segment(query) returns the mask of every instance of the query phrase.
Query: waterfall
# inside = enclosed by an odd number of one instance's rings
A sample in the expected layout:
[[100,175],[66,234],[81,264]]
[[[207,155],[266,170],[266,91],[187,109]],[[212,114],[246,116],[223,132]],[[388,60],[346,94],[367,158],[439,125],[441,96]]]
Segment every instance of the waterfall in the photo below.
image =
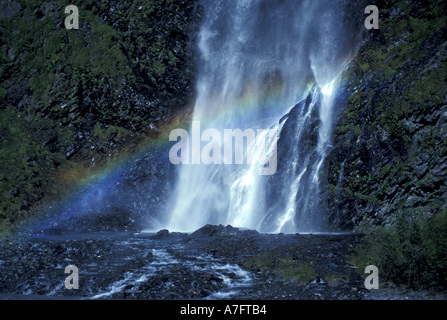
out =
[[[188,152],[182,149],[183,164],[179,164],[177,180],[167,212],[169,230],[192,231],[206,224],[226,224],[268,232],[309,232],[324,229],[323,217],[319,209],[320,183],[325,158],[331,147],[334,99],[340,75],[351,53],[352,42],[346,37],[343,21],[343,1],[307,0],[207,0],[203,2],[205,16],[199,34],[198,46],[201,54],[201,59],[196,87],[197,95],[192,125],[183,146],[188,146]],[[312,130],[317,130],[316,142],[310,147],[306,141]],[[259,174],[259,168],[266,168],[267,163],[275,174],[269,175]],[[239,138],[225,134],[229,129],[242,134]],[[204,156],[212,160],[205,162],[200,158]],[[289,140],[288,144],[280,143],[280,139]],[[238,162],[238,151],[243,155]],[[257,134],[253,140],[249,133]],[[265,161],[269,154],[270,164]]]
[[[272,199],[261,229],[276,232],[321,232],[327,229],[324,215],[325,211],[320,207],[325,204],[322,198],[323,172],[323,165],[327,155],[332,147],[331,141],[333,118],[334,94],[337,78],[321,88],[315,86],[306,100],[296,105],[289,114],[282,131],[287,143],[279,149],[284,150],[281,158],[285,163],[284,169],[268,182],[277,189],[275,197],[281,200]],[[290,188],[280,187],[289,184]]]

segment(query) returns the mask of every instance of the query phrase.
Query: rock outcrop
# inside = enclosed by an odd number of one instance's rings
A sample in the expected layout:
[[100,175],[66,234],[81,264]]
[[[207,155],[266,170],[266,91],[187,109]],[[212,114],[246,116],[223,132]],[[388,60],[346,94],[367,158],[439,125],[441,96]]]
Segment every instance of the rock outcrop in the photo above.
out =
[[331,223],[346,231],[355,228],[366,229],[372,226],[393,224],[397,214],[405,213],[428,218],[447,209],[447,139],[447,84],[446,59],[447,55],[445,1],[435,1],[425,4],[415,1],[403,1],[395,2],[381,1],[377,5],[380,9],[381,18],[380,29],[372,31],[360,49],[358,55],[344,75],[345,83],[343,87],[348,96],[347,105],[339,117],[334,134],[334,148],[328,160],[329,208]]
[[70,172],[81,172],[102,164],[132,150],[149,136],[157,136],[165,123],[184,110],[193,99],[195,67],[194,38],[201,19],[201,8],[198,1],[174,0],[147,1],[84,1],[79,5],[79,29],[65,30],[64,23],[66,16],[63,4],[57,2],[15,1],[1,1],[0,38],[0,133],[0,168],[0,231],[22,220],[28,215],[28,211],[45,196],[58,197],[66,187],[59,184]]

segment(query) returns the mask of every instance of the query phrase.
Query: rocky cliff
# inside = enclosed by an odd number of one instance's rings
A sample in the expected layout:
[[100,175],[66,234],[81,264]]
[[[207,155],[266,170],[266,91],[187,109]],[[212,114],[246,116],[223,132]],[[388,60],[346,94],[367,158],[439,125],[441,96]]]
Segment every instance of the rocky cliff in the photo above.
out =
[[[78,6],[80,14],[80,30],[67,30],[64,26],[64,9],[70,1],[46,2],[31,0],[0,0],[0,232],[27,218],[31,209],[45,197],[56,197],[65,191],[61,176],[75,180],[82,177],[82,172],[130,152],[148,136],[158,136],[161,127],[179,113],[185,111],[194,94],[195,54],[192,44],[202,15],[198,0],[111,1],[83,1]],[[446,4],[444,0],[425,2],[413,0],[388,1],[379,0],[374,4],[380,9],[380,29],[367,32],[357,56],[343,75],[339,110],[333,141],[334,148],[327,159],[327,207],[329,224],[340,230],[372,231],[379,225],[395,233],[381,233],[382,244],[375,248],[379,260],[368,257],[367,263],[377,263],[386,278],[396,282],[427,283],[437,282],[446,285],[447,211],[447,136]],[[357,15],[350,15],[348,10],[363,10],[367,2],[347,2],[347,20]]]
[[344,75],[345,83],[343,89],[347,96],[347,106],[339,106],[343,111],[339,116],[334,135],[334,148],[328,160],[329,207],[331,223],[344,230],[363,229],[378,225],[393,225],[397,215],[403,212],[420,216],[431,217],[447,209],[446,177],[447,173],[447,121],[446,16],[446,3],[442,1],[432,1],[428,5],[418,1],[378,1],[377,5],[380,10],[380,29],[371,31],[365,39],[358,54]]
[[342,230],[359,230],[367,233],[365,246],[354,260],[360,271],[368,265],[375,265],[380,269],[381,283],[402,285],[411,289],[446,290],[447,264],[445,260],[447,253],[447,127],[446,8],[447,3],[443,1],[424,2],[409,0],[397,1],[377,1],[381,16],[380,29],[372,32],[367,36],[356,58],[344,75],[345,84],[343,88],[348,102],[340,106],[341,112],[334,132],[334,149],[328,159],[328,208],[330,224]]
[[[116,1],[105,2],[84,1],[80,7],[80,30],[64,29],[64,9],[68,2],[46,3],[30,1],[2,1],[1,28],[0,110],[1,138],[1,217],[4,225],[15,220],[43,196],[53,175],[66,166],[76,169],[79,164],[89,167],[102,160],[116,157],[123,148],[147,135],[157,135],[160,126],[185,107],[193,96],[194,66],[194,48],[191,44],[202,15],[198,1],[164,0],[150,2]],[[446,153],[446,43],[445,2],[437,1],[424,5],[416,1],[404,0],[398,2],[379,1],[380,29],[371,31],[365,38],[358,55],[344,75],[344,92],[348,100],[337,108],[341,110],[335,130],[333,150],[328,160],[328,205],[331,224],[343,230],[393,223],[397,212],[410,211],[430,217],[446,209],[445,177],[447,168]],[[363,6],[350,4],[349,10],[359,10]]]
[[133,1],[82,1],[79,5],[79,29],[67,30],[64,25],[66,5],[73,4],[69,1],[47,2],[29,0],[17,1],[0,0],[0,133],[0,203],[0,231],[26,217],[30,208],[45,196],[56,195],[64,190],[64,185],[55,185],[56,178],[68,170],[72,175],[118,157],[122,153],[130,150],[148,136],[157,136],[161,126],[185,108],[194,96],[194,36],[202,15],[197,1],[183,0]]

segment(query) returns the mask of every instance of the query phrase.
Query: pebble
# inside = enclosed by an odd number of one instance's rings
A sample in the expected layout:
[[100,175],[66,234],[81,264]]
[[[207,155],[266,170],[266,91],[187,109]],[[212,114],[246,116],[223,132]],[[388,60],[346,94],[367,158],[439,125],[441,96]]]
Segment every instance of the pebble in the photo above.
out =
[[[68,237],[63,239],[48,238],[11,238],[0,240],[0,298],[8,295],[23,294],[88,297],[107,292],[100,298],[131,299],[200,299],[211,297],[218,292],[232,292],[231,299],[267,300],[272,299],[322,299],[345,300],[372,299],[419,299],[427,297],[416,294],[401,295],[397,292],[377,290],[371,292],[361,287],[364,278],[345,263],[344,255],[351,251],[344,251],[351,245],[355,246],[360,238],[353,236],[326,236],[314,235],[310,237],[287,235],[279,237],[263,234],[240,232],[231,228],[225,229],[232,232],[231,236],[208,227],[206,233],[197,233],[195,237],[181,236],[164,231],[154,238],[149,235],[131,233],[120,235],[101,236],[93,235],[75,240]],[[282,278],[271,269],[281,261],[296,261],[303,263],[312,261],[317,277],[310,281],[307,286],[301,286],[296,280]],[[70,264],[78,265],[80,272],[80,289],[75,292],[67,290],[61,285],[65,279],[64,268]],[[258,254],[271,252],[275,258],[269,267],[254,270],[246,269],[245,262]],[[325,274],[344,274],[346,278],[334,287],[325,281]],[[328,255],[335,248],[338,255]],[[230,288],[228,282],[236,286]]]

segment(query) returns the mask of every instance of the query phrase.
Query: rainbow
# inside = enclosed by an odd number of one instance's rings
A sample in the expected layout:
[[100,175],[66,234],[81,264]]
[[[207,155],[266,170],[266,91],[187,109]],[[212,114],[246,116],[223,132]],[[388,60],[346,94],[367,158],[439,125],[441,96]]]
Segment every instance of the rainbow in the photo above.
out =
[[62,168],[54,175],[52,190],[54,194],[46,196],[43,201],[32,210],[30,219],[21,225],[20,231],[31,232],[42,230],[58,225],[62,221],[70,218],[81,219],[92,212],[92,208],[101,209],[102,200],[109,194],[115,192],[123,182],[127,173],[132,169],[132,163],[150,153],[156,154],[168,161],[169,149],[172,143],[169,139],[169,133],[176,128],[187,128],[191,120],[191,112],[190,107],[186,107],[169,122],[160,125],[156,135],[152,134],[144,134],[138,135],[128,141],[115,156],[111,156],[104,160],[89,163],[79,162],[72,164],[68,167]]
[[[160,129],[156,135],[141,135],[136,139],[128,143],[115,157],[107,159],[102,163],[76,164],[69,168],[60,170],[56,175],[54,188],[67,190],[57,197],[49,197],[35,209],[37,218],[31,219],[26,223],[25,230],[42,230],[58,225],[63,221],[71,218],[80,220],[93,212],[101,211],[104,200],[119,189],[134,162],[142,158],[149,153],[157,154],[161,161],[169,162],[169,149],[174,143],[169,141],[169,135],[172,130],[179,128],[188,129],[193,118],[191,106],[187,106],[169,122],[159,125]],[[219,106],[217,110],[224,110],[228,107],[234,112],[232,117],[238,119],[239,123],[250,123],[254,116],[259,115],[281,119],[283,111],[278,110],[277,105],[285,91],[283,82],[278,81],[264,90],[262,94],[247,85],[236,102],[236,106]],[[225,121],[224,113],[217,114],[210,112],[201,117],[209,128],[220,127]],[[307,82],[306,91],[310,91],[315,82]],[[215,98],[206,101],[219,101]],[[210,110],[216,111],[216,107]]]

